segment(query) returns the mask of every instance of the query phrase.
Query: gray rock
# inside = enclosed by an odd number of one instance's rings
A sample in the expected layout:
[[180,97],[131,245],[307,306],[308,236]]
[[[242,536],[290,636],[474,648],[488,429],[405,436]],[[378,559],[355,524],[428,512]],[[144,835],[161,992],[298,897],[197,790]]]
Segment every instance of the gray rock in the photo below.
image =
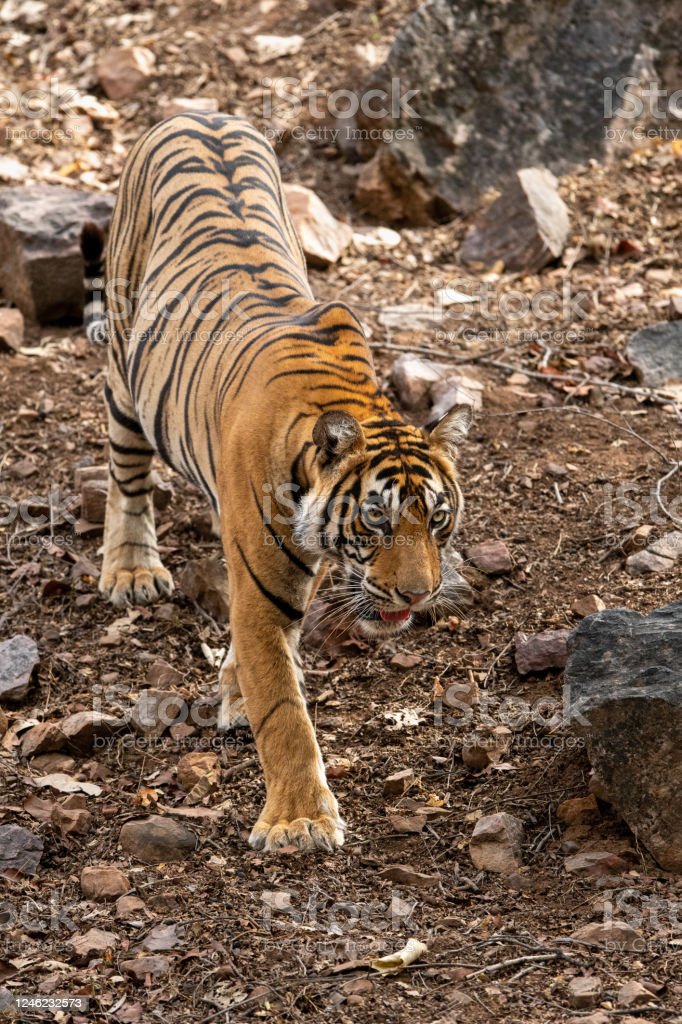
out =
[[25,875],[34,875],[40,862],[44,847],[41,839],[28,829],[15,825],[2,825],[0,829],[0,871],[13,870]]
[[659,387],[668,383],[682,381],[682,320],[661,322],[641,329],[634,333],[627,344],[626,351],[627,358],[634,368],[641,383],[648,387]]
[[18,634],[0,644],[0,700],[13,702],[22,700],[27,694],[32,674],[39,661],[38,647],[34,640],[26,635]]
[[581,621],[569,642],[569,658],[565,672],[565,712],[567,721],[585,735],[588,753],[603,793],[664,870],[682,872],[682,752],[679,741],[682,730],[682,601],[657,609],[647,616],[625,609],[601,611]]
[[103,228],[108,227],[115,198],[107,194],[86,192],[59,186],[37,185],[0,190],[0,286],[6,299],[19,308],[27,318],[44,323],[63,321],[78,321],[82,320],[84,292],[83,278],[84,270],[80,246],[80,234],[84,223],[91,220]]
[[634,553],[626,558],[625,568],[629,575],[634,576],[641,576],[656,573],[668,572],[675,568],[675,560],[658,554],[648,549]]
[[460,249],[460,257],[465,264],[480,264],[491,266],[501,260],[506,271],[535,272],[562,253],[568,237],[570,225],[568,210],[558,193],[557,180],[551,172],[544,168],[526,168],[518,172],[511,183],[469,230]]
[[[611,111],[603,82],[610,77],[615,82],[635,74],[644,86],[663,82],[672,91],[680,86],[676,65],[682,5],[679,0],[662,0],[654,8],[630,0],[614,5],[605,0],[567,0],[563,4],[547,0],[511,0],[503,5],[493,0],[429,0],[411,16],[396,38],[386,63],[370,75],[363,93],[375,87],[386,94],[386,116],[357,115],[358,127],[364,130],[388,129],[394,133],[390,141],[353,143],[356,157],[367,160],[374,148],[381,159],[374,165],[386,187],[384,196],[375,188],[374,216],[416,222],[443,221],[477,206],[481,192],[504,184],[518,168],[541,164],[560,174],[591,157],[601,158],[615,147],[604,129],[625,130],[623,145],[635,146],[632,128],[646,119],[623,119],[620,110],[626,103],[613,92]],[[391,104],[391,80],[398,81],[398,98]]]

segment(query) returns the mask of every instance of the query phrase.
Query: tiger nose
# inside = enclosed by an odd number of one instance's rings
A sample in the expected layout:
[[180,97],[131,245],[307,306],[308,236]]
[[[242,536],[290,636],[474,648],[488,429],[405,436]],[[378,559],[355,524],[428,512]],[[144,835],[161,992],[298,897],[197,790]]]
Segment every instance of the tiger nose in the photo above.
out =
[[425,600],[429,595],[429,591],[421,592],[408,592],[410,591],[402,592],[398,591],[401,597],[411,605],[419,603]]

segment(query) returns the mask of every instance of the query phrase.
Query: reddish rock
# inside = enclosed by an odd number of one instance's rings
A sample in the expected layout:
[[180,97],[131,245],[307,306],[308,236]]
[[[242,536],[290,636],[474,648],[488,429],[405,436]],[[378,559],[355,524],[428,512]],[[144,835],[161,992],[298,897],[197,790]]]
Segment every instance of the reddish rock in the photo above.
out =
[[220,762],[216,753],[197,751],[188,753],[181,758],[177,766],[177,780],[182,789],[189,791],[203,778],[210,772],[215,772],[219,770]]
[[505,543],[500,540],[489,540],[467,547],[464,553],[466,557],[477,569],[490,575],[500,574],[509,572],[513,567],[512,557]]
[[566,858],[565,863],[565,868],[567,872],[579,875],[598,878],[606,875],[619,874],[626,870],[628,866],[621,858],[607,851],[585,851]]
[[130,821],[123,825],[119,839],[121,845],[125,852],[144,863],[153,864],[183,860],[190,856],[195,851],[197,844],[197,837],[192,831],[177,822],[157,816],[151,816],[145,819]]
[[598,945],[614,951],[644,951],[647,942],[640,933],[625,923],[618,921],[589,923],[579,928],[571,934],[571,938],[584,943]]
[[89,899],[104,900],[114,899],[127,893],[130,888],[130,883],[125,873],[116,867],[109,865],[101,865],[99,866],[87,866],[82,869],[80,881],[81,888],[85,897]]
[[575,614],[581,618],[597,612],[605,610],[606,606],[605,602],[597,594],[592,594],[577,599],[572,605],[572,609]]
[[480,870],[502,873],[512,873],[522,865],[522,845],[524,834],[524,824],[517,818],[505,812],[501,812],[483,817],[477,821],[470,841],[469,850],[474,865]]
[[108,98],[115,100],[126,100],[133,96],[152,76],[155,63],[155,56],[146,46],[116,47],[104,53],[97,62],[96,71],[99,82]]
[[21,753],[23,757],[58,751],[65,746],[66,739],[59,724],[52,722],[45,722],[35,726],[26,732],[22,738],[21,747]]
[[5,351],[15,352],[21,348],[24,342],[24,318],[20,310],[8,307],[4,307],[0,309],[0,352]]
[[600,816],[599,808],[595,796],[591,794],[585,797],[571,798],[564,801],[557,807],[557,818],[561,821],[567,824],[579,824],[596,821]]
[[571,979],[568,984],[568,996],[571,1006],[577,1009],[589,1009],[598,1004],[601,996],[602,988],[600,980],[598,978],[590,976],[580,976]]
[[122,960],[121,967],[124,973],[129,975],[137,981],[145,982],[148,977],[153,981],[158,980],[168,974],[170,970],[170,962],[167,957],[160,955],[152,955],[148,956],[142,956],[132,960]]
[[517,634],[515,640],[515,663],[518,671],[521,675],[543,672],[553,668],[562,668],[566,665],[568,654],[567,643],[572,631],[567,628],[557,630],[547,630],[531,636],[521,633]]
[[391,798],[402,796],[411,786],[414,782],[415,777],[413,769],[405,769],[391,775],[385,779],[383,787],[383,796]]
[[119,941],[118,936],[114,933],[94,927],[84,933],[73,935],[66,943],[72,947],[74,954],[73,958],[79,963],[86,964],[92,959],[97,958],[108,950],[113,950]]

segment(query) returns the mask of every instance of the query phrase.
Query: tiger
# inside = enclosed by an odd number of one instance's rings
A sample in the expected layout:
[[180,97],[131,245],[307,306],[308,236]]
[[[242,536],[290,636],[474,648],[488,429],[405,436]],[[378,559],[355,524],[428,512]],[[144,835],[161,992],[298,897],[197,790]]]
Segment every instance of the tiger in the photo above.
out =
[[117,609],[170,597],[174,582],[159,558],[152,497],[154,453],[205,494],[221,538],[229,584],[230,648],[218,676],[225,729],[244,716],[251,728],[265,782],[265,802],[248,839],[253,848],[270,852],[285,847],[332,852],[343,844],[346,827],[331,789],[306,702],[300,647],[302,621],[326,567],[337,567],[344,607],[367,637],[398,636],[419,612],[436,609],[449,592],[444,553],[460,522],[463,500],[456,467],[457,449],[471,426],[470,407],[458,406],[425,429],[406,423],[381,390],[361,322],[344,302],[314,300],[304,258],[286,205],[277,158],[268,140],[246,120],[222,114],[182,113],[155,124],[132,147],[121,176],[107,244],[106,267],[108,362],[105,395],[108,410],[109,472],[100,591]]

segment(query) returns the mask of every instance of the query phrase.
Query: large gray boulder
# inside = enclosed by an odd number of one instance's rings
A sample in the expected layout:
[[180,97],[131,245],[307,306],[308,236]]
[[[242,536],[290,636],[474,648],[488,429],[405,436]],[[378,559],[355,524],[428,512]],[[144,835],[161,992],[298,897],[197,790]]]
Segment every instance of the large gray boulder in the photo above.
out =
[[565,672],[565,709],[568,722],[585,735],[589,757],[595,772],[598,795],[608,800],[663,869],[682,873],[682,652],[682,600],[643,615],[626,609],[606,610],[584,618],[569,640],[569,657]]
[[60,186],[37,185],[33,186],[0,189],[0,289],[5,300],[18,307],[27,318],[42,323],[78,321],[82,320],[84,299],[84,266],[80,248],[80,236],[83,225],[90,220],[105,230],[109,225],[115,197],[107,194],[87,192]]
[[[388,102],[371,99],[372,110],[386,109],[389,115],[379,118],[359,111],[356,155],[366,161],[376,148],[376,157],[359,175],[359,194],[377,216],[415,222],[444,221],[477,205],[482,191],[502,184],[521,167],[544,166],[559,174],[592,157],[600,158],[612,149],[636,145],[631,129],[646,122],[651,103],[644,97],[642,117],[629,118],[621,113],[627,105],[616,90],[627,75],[640,81],[629,86],[629,93],[658,83],[672,90],[679,88],[677,56],[682,0],[662,0],[651,6],[632,0],[511,0],[503,5],[495,0],[429,0],[411,16],[396,38],[386,63],[371,75],[361,96],[376,88],[384,93]],[[385,143],[377,129],[389,129],[395,136]]]

